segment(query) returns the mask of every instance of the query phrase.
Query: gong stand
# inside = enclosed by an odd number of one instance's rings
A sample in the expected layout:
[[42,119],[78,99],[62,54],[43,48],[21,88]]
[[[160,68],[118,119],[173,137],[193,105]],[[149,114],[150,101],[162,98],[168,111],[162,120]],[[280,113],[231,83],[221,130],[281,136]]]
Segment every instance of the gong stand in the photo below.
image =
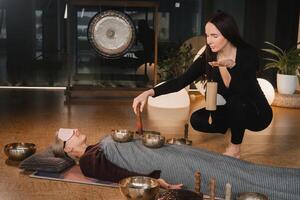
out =
[[[107,8],[111,7],[111,10],[107,10],[97,13],[90,21],[88,29],[88,39],[91,45],[98,54],[107,59],[113,59],[121,57],[130,50],[136,39],[135,31],[135,27],[130,17],[122,12],[113,9],[122,10],[118,8],[143,8],[147,9],[150,8],[154,9],[154,30],[155,34],[154,41],[154,72],[153,74],[154,86],[157,82],[156,70],[157,72],[158,34],[158,12],[159,2],[144,1],[109,0],[69,0],[67,8],[69,15],[67,19],[67,49],[69,54],[74,51],[74,44],[72,40],[77,37],[70,35],[76,33],[74,21],[76,22],[76,7],[88,7],[92,6],[99,7],[103,6]],[[141,88],[121,87],[122,88],[108,88],[89,86],[79,87],[71,83],[72,76],[70,67],[75,65],[77,71],[77,57],[69,56],[68,62],[69,72],[68,84],[66,92],[66,103],[68,104],[73,97],[77,97],[81,94],[81,96],[91,96],[91,95],[99,97],[105,96],[122,97],[132,97],[137,95],[141,90]],[[75,43],[75,50],[80,47]],[[127,93],[121,92],[123,91],[128,91]]]

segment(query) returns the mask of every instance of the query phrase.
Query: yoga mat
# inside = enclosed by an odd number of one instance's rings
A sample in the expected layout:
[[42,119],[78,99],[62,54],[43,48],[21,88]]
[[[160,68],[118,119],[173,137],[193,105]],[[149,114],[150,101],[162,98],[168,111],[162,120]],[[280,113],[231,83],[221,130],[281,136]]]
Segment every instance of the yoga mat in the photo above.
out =
[[49,180],[60,181],[76,183],[94,185],[96,185],[108,187],[112,187],[117,188],[119,184],[107,181],[103,181],[96,179],[87,177],[83,175],[78,165],[75,165],[70,168],[60,173],[55,173],[47,172],[37,171],[30,175],[29,176],[33,178],[45,179]]
[[[92,185],[96,185],[100,186],[117,188],[120,186],[116,183],[106,181],[102,181],[97,179],[87,177],[83,175],[78,165],[76,165],[60,173],[53,173],[49,172],[37,171],[30,175],[28,175],[32,178],[47,179],[45,180],[61,181],[75,183],[85,184]],[[208,195],[204,195],[204,200],[208,200],[210,199]],[[217,197],[214,199],[219,200],[224,200],[223,198]],[[165,191],[162,188],[161,191]]]

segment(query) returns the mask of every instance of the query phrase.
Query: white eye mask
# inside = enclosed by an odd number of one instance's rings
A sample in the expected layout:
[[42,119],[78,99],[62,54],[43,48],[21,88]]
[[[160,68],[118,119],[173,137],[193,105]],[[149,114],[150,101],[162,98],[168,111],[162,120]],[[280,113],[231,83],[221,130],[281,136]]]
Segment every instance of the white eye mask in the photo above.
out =
[[60,128],[58,132],[58,138],[62,140],[63,141],[68,141],[74,134],[76,129],[70,129],[64,128]]

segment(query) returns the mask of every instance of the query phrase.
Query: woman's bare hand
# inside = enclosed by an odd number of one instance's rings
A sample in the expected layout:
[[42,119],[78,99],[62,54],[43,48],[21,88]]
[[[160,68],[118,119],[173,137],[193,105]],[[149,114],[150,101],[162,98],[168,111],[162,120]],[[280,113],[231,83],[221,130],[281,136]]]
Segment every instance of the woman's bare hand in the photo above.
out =
[[233,60],[229,59],[224,59],[226,60],[222,60],[216,61],[208,62],[210,66],[211,65],[213,67],[224,67],[231,68],[235,66],[236,64]]
[[184,184],[169,184],[168,190],[169,189],[182,189],[183,185]]
[[140,106],[140,112],[142,112],[145,105],[147,101],[149,96],[153,96],[154,95],[154,91],[155,90],[152,89],[148,90],[142,93],[135,98],[134,99],[132,106],[133,109],[135,114],[137,114],[137,108],[138,104],[142,104]]

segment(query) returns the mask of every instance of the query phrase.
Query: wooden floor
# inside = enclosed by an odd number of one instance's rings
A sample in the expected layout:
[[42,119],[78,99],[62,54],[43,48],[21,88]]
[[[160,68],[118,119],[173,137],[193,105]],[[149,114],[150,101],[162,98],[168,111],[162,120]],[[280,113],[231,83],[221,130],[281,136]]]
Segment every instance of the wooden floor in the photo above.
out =
[[[33,179],[24,174],[15,166],[9,164],[3,151],[4,145],[13,142],[31,142],[36,144],[39,151],[43,150],[52,140],[54,133],[61,127],[77,128],[88,136],[88,143],[95,143],[113,129],[135,129],[135,116],[131,108],[131,99],[108,99],[93,101],[74,102],[71,106],[64,106],[64,91],[22,91],[0,90],[0,146],[1,150],[0,163],[0,200],[17,199],[79,199],[118,200],[123,198],[117,189],[70,183]],[[241,159],[261,164],[285,167],[300,168],[300,109],[289,109],[273,107],[274,117],[270,126],[263,131],[257,133],[246,131],[242,149]],[[186,121],[185,117],[189,115],[186,110],[154,110],[148,109],[143,114],[144,129],[159,131],[168,138],[183,136],[184,125]],[[220,153],[224,150],[230,138],[229,132],[225,135],[213,135],[196,132],[190,126],[189,135],[193,142],[194,146],[202,147]],[[191,111],[203,106],[203,99],[199,96],[193,96]]]

